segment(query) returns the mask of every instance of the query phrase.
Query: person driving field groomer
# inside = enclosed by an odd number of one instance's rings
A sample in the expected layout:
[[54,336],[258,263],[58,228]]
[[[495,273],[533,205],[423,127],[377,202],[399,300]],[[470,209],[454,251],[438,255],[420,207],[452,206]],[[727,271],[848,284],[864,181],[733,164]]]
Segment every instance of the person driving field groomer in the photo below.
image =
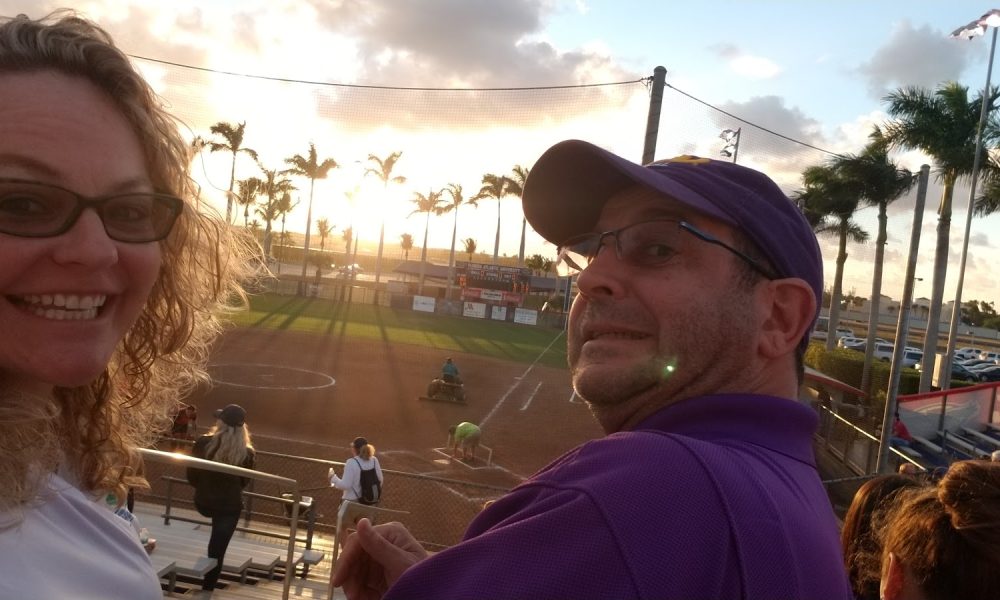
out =
[[841,556],[836,520],[816,468],[811,439],[818,422],[814,411],[796,400],[803,358],[823,290],[822,257],[811,227],[782,191],[764,174],[736,164],[687,156],[640,166],[583,141],[570,140],[550,148],[532,168],[523,193],[524,214],[536,231],[559,248],[560,266],[579,271],[578,293],[569,316],[568,355],[574,389],[589,405],[607,435],[571,450],[482,511],[471,523],[461,543],[430,556],[398,522],[375,526],[362,520],[337,563],[334,581],[349,598],[473,598],[614,598],[686,599],[697,598],[852,598]]
[[449,357],[442,366],[442,379],[448,383],[459,383],[459,368],[454,364],[453,359]]

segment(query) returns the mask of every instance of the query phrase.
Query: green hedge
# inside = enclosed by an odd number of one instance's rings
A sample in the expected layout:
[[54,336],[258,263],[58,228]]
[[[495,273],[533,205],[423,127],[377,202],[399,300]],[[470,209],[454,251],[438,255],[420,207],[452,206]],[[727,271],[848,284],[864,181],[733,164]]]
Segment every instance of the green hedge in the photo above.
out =
[[[860,389],[864,364],[864,354],[854,350],[836,348],[827,352],[822,343],[811,343],[805,355],[805,364],[821,372],[828,376]],[[872,364],[870,385],[874,402],[869,403],[873,409],[875,404],[883,404],[888,387],[890,372],[890,362],[877,360]],[[906,368],[901,371],[899,386],[899,394],[912,394],[917,392],[919,388],[920,372],[914,369]]]

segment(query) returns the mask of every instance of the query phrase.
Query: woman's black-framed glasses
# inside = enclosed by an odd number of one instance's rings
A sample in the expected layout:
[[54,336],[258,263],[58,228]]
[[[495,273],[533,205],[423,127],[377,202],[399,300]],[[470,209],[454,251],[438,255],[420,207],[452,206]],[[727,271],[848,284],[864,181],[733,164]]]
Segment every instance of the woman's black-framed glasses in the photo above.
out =
[[597,233],[589,233],[574,237],[559,246],[557,270],[560,275],[568,275],[580,273],[593,261],[604,246],[606,238],[613,238],[617,259],[636,268],[659,268],[669,262],[678,252],[684,242],[684,236],[689,234],[705,242],[722,247],[740,258],[767,279],[771,280],[777,277],[752,257],[683,220],[662,219],[637,223],[614,230]]
[[14,236],[38,238],[59,236],[71,229],[85,209],[92,208],[98,213],[109,239],[129,243],[144,243],[162,240],[169,234],[177,218],[183,210],[183,200],[168,194],[136,192],[89,198],[58,186],[20,179],[0,178],[0,233]]

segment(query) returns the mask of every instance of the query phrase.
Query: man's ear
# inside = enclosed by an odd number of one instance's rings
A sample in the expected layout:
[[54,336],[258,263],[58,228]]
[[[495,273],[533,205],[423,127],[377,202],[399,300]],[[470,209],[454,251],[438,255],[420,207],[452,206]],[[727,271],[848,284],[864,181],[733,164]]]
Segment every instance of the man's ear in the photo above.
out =
[[760,352],[765,356],[772,358],[783,356],[793,352],[812,325],[815,316],[816,302],[812,289],[804,280],[796,278],[786,278],[769,281],[761,301],[762,319],[760,333]]
[[894,554],[890,552],[887,560],[887,564],[883,566],[880,587],[880,598],[883,600],[898,600],[904,587],[904,569],[902,563]]

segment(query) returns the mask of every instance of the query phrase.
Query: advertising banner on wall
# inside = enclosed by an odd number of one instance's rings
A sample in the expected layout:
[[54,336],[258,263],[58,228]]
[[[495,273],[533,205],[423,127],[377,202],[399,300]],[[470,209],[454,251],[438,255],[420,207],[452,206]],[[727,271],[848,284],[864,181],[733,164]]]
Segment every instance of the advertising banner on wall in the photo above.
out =
[[514,314],[514,322],[519,324],[536,325],[537,323],[537,311],[532,309],[528,309],[516,308]]
[[435,312],[435,298],[426,296],[413,296],[412,309],[415,311],[429,312],[431,313]]
[[473,302],[464,302],[463,311],[463,316],[477,318],[481,319],[486,317],[486,304]]
[[494,320],[498,320],[502,321],[506,320],[506,316],[507,310],[505,306],[491,306],[491,318]]
[[474,288],[464,288],[462,291],[462,299],[466,301],[477,300],[484,300],[494,302],[499,302],[505,304],[521,304],[524,298],[523,294],[511,292]]

